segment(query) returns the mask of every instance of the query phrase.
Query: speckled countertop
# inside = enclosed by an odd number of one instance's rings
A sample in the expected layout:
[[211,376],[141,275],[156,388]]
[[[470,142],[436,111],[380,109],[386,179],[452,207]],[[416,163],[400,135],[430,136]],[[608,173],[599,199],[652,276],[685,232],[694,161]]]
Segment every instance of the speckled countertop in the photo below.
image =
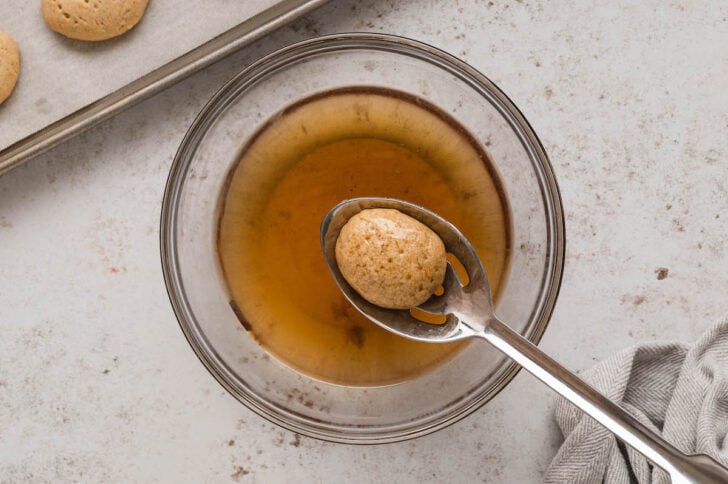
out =
[[432,435],[396,445],[357,447],[320,442],[284,431],[255,415],[226,393],[201,365],[183,337],[167,300],[157,251],[159,210],[168,168],[183,134],[205,101],[234,73],[257,57],[291,42],[321,33],[357,30],[393,32],[428,42],[462,57],[495,81],[523,111],[546,147],[561,186],[567,225],[566,269],[557,310],[540,346],[573,370],[580,370],[630,344],[659,339],[694,340],[728,305],[728,3],[715,1],[580,2],[368,1],[337,0],[277,33],[0,178],[0,482],[509,482],[539,482],[561,439],[551,417],[552,393],[523,372],[493,401],[463,421]]

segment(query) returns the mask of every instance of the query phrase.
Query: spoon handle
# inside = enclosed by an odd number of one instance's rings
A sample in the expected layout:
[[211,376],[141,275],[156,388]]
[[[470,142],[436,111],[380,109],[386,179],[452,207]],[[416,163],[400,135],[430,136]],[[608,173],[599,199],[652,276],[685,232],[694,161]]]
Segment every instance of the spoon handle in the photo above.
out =
[[589,385],[541,351],[533,344],[499,320],[493,318],[477,336],[485,339],[536,377],[605,427],[626,443],[669,474],[673,483],[728,483],[728,470],[707,455],[686,455],[646,427],[619,406],[602,395]]

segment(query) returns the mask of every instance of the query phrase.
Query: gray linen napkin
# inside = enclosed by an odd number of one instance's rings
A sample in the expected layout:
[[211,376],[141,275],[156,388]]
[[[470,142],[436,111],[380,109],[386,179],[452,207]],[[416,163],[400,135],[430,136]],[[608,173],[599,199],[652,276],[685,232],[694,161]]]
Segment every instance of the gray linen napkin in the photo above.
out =
[[[621,352],[609,358],[582,374],[583,378],[611,400],[618,403],[644,424],[686,453],[706,453],[728,467],[728,331],[728,313],[706,332],[694,346],[677,343],[657,343],[641,345]],[[642,484],[670,483],[670,479],[662,470],[655,468],[640,454],[620,442],[609,432],[559,396],[556,402],[555,417],[565,440],[546,472],[546,483],[623,484],[638,482]]]

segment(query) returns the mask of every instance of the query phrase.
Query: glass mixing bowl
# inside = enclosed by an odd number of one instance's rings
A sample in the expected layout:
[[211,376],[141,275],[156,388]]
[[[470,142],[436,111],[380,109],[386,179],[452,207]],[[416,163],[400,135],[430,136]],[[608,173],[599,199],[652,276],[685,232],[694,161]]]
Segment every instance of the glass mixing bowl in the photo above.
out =
[[470,414],[496,395],[515,375],[519,368],[497,351],[481,341],[470,345],[434,370],[403,382],[384,386],[352,387],[322,382],[295,371],[266,353],[243,327],[229,304],[228,293],[221,272],[215,246],[219,202],[229,170],[239,159],[242,146],[264,121],[299,99],[320,92],[347,86],[378,86],[412,93],[445,111],[469,130],[491,156],[510,204],[512,227],[510,265],[495,308],[501,318],[534,343],[540,339],[551,316],[562,276],[564,252],[564,226],[560,196],[546,153],[527,121],[504,93],[483,75],[456,58],[433,47],[406,38],[377,34],[341,34],[303,41],[267,56],[239,73],[215,95],[196,118],[182,142],[172,166],[163,202],[161,221],[161,258],[169,297],[184,334],[203,364],[234,397],[258,414],[292,431],[331,441],[350,443],[381,443],[407,439],[433,432]]

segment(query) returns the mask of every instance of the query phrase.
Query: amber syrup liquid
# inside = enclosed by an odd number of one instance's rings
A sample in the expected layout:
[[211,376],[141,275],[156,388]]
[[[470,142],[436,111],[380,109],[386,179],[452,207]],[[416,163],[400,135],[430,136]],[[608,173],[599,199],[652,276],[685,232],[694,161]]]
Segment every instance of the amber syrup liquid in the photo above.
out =
[[221,201],[217,240],[219,257],[232,305],[244,325],[261,346],[285,364],[314,378],[339,384],[359,386],[382,385],[410,379],[438,366],[463,348],[464,343],[432,344],[415,342],[394,335],[372,323],[356,311],[338,289],[324,262],[319,239],[320,223],[330,208],[344,199],[363,196],[395,197],[421,205],[452,221],[472,242],[485,266],[496,299],[508,265],[510,245],[508,204],[490,159],[477,141],[448,114],[414,96],[381,88],[361,87],[330,91],[301,100],[275,116],[257,131],[241,152],[239,163],[231,170]]

